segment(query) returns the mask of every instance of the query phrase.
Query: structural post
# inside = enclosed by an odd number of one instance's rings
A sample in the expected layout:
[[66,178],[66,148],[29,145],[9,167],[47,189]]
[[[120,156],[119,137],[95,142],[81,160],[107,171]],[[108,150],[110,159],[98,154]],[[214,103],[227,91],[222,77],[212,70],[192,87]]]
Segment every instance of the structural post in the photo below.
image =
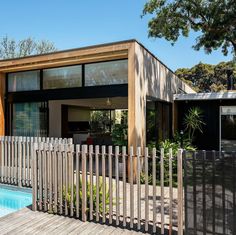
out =
[[[128,150],[132,146],[134,150],[134,155],[137,155],[136,149],[140,146],[143,154],[146,146],[146,85],[146,81],[142,75],[142,72],[139,67],[138,62],[138,57],[141,56],[142,58],[142,53],[137,50],[137,44],[133,42],[132,46],[130,46],[128,54]],[[133,157],[133,180],[136,181],[137,177],[137,157]],[[127,171],[129,180],[130,182],[130,158],[128,158],[127,165]]]
[[5,109],[4,104],[5,100],[4,102],[5,92],[5,75],[4,73],[0,73],[0,136],[4,136],[5,134],[5,117],[4,119],[5,115],[4,116]]

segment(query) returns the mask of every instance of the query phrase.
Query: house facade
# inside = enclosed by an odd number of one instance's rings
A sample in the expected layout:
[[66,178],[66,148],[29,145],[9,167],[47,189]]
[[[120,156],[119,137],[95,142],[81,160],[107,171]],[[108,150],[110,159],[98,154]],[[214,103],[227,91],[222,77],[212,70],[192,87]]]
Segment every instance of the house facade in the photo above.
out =
[[0,61],[0,135],[40,136],[59,137],[73,137],[77,143],[112,144],[111,130],[117,122],[122,122],[122,115],[127,117],[128,130],[127,139],[129,146],[144,146],[150,142],[168,138],[177,126],[174,110],[174,94],[195,93],[192,89],[182,81],[166,66],[142,45],[135,40],[118,42],[93,46],[27,57]]

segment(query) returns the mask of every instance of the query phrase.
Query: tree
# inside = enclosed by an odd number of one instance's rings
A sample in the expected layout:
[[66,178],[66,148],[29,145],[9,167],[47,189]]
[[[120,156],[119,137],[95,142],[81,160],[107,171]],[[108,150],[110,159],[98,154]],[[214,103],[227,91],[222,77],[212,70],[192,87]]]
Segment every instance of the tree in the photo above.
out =
[[229,68],[232,69],[236,77],[236,65],[231,62],[221,62],[220,64],[214,65],[200,63],[196,65],[191,68],[181,68],[177,70],[175,72],[179,78],[183,80],[192,87],[198,92],[216,92],[227,89],[227,71]]
[[42,54],[55,51],[57,50],[53,43],[47,40],[43,40],[37,41],[30,37],[17,41],[15,39],[11,39],[7,35],[0,40],[0,58],[2,59],[6,59],[22,57],[37,54]]
[[200,32],[200,36],[196,37],[196,44],[192,47],[197,50],[203,47],[206,52],[209,53],[213,50],[221,48],[224,55],[228,54],[230,48],[236,57],[236,0],[156,0],[150,0],[144,5],[143,15],[150,14],[153,16],[148,25],[149,29],[149,36],[157,38],[164,38],[174,44],[178,39],[180,35],[187,37],[190,31]]

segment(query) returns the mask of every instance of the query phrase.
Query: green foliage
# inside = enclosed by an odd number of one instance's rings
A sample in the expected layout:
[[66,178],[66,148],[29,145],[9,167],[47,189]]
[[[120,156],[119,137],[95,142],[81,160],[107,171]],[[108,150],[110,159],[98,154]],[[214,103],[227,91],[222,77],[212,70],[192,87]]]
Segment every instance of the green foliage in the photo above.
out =
[[[164,150],[164,185],[167,186],[169,185],[169,150],[172,149],[172,153],[173,157],[172,162],[172,173],[173,179],[172,177],[173,182],[173,186],[176,187],[177,185],[177,155],[178,151],[181,147],[181,135],[177,133],[174,134],[173,140],[167,139],[161,142],[159,146],[159,154],[162,147]],[[196,150],[191,144],[189,140],[186,136],[183,136],[183,149],[187,150],[188,151],[192,151]],[[149,161],[148,184],[152,184],[153,180],[152,173],[152,161]],[[156,168],[157,166],[156,173],[157,173],[156,178],[157,184],[160,184],[160,162],[157,162]],[[145,175],[143,171],[140,175],[140,181],[143,185],[145,182]]]
[[215,1],[207,0],[150,0],[144,5],[143,15],[151,14],[152,17],[148,24],[149,30],[149,36],[157,38],[164,38],[170,42],[175,43],[181,35],[185,37],[189,36],[190,31],[199,32],[200,35],[196,38],[196,44],[192,47],[197,50],[203,47],[207,54],[213,50],[221,48],[224,55],[228,54],[230,48],[236,56],[236,0],[213,0]]
[[98,131],[105,133],[105,132],[109,132],[110,127],[111,123],[110,116],[110,110],[93,110],[95,111],[91,111],[90,116],[91,114],[91,124],[90,122],[91,127],[91,131],[94,132],[100,132]]
[[[93,192],[93,196],[92,194],[93,200],[93,207],[94,209],[96,208],[97,190],[99,193],[99,212],[102,213],[103,209],[102,205],[103,189],[103,184],[101,176],[99,179],[99,186],[97,189],[96,185],[94,185],[92,186]],[[66,200],[67,200],[68,209],[70,209],[71,201],[71,197],[72,197],[71,193],[71,189],[69,186],[67,194],[66,193],[65,186],[63,189],[63,201]],[[88,180],[86,187],[87,185],[87,211],[89,211],[89,206],[91,194],[90,196],[90,183]],[[80,196],[79,206],[80,210],[82,207],[82,199],[81,201],[82,195],[82,182],[80,178],[79,187],[79,198]],[[108,208],[109,202],[109,196],[111,192],[110,191],[106,189],[105,197],[105,201],[106,211],[106,213]],[[76,185],[74,185],[73,192],[73,200],[74,206],[76,203]]]
[[203,117],[202,113],[203,114],[202,110],[198,107],[193,107],[189,109],[187,114],[185,115],[184,120],[185,131],[187,131],[188,135],[188,139],[191,143],[193,141],[194,135],[196,131],[200,131],[201,133],[203,132],[202,127],[206,124],[202,121]]
[[47,40],[43,40],[37,41],[30,37],[17,41],[15,39],[11,39],[7,35],[0,40],[0,58],[3,59],[16,58],[21,57],[38,54],[43,54],[56,51],[57,50],[54,44],[54,43],[51,42]]
[[127,111],[123,111],[121,116],[121,120],[120,124],[114,124],[112,130],[112,140],[114,145],[119,146],[127,146],[128,144],[128,138],[127,140],[128,132],[128,113]]
[[[221,62],[220,64],[214,65],[200,63],[196,65],[191,68],[181,68],[177,70],[176,71],[177,76],[181,79],[183,80],[196,90],[198,92],[216,92],[227,89],[227,75],[226,73],[228,69],[232,69],[233,73],[234,71],[234,75],[236,78],[236,64],[232,62]],[[236,86],[236,80],[235,82],[235,88]]]

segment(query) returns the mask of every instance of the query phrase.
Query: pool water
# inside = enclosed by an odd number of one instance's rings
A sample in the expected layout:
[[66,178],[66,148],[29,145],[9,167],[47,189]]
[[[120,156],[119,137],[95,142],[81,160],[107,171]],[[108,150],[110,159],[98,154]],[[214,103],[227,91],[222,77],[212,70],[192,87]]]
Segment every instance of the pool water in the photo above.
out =
[[16,188],[17,189],[10,189],[3,187],[0,186],[0,217],[1,217],[16,211],[32,204],[32,197],[31,193],[22,191],[20,191]]

